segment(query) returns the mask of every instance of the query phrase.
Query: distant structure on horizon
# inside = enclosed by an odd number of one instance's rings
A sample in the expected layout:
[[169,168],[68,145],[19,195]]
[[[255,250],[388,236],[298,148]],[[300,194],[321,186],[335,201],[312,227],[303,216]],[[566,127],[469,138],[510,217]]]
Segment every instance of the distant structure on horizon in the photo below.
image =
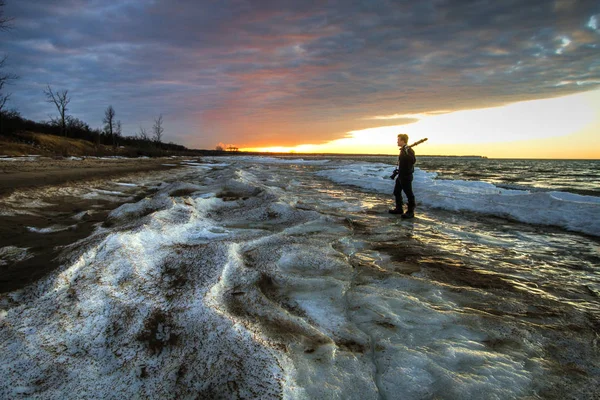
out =
[[221,152],[225,151],[232,152],[239,152],[239,148],[231,144],[227,145],[220,143],[215,148],[216,151],[220,151]]
[[420,155],[420,157],[442,157],[449,158],[447,157],[458,158],[462,158],[481,159],[485,159],[489,158],[487,156],[475,155]]

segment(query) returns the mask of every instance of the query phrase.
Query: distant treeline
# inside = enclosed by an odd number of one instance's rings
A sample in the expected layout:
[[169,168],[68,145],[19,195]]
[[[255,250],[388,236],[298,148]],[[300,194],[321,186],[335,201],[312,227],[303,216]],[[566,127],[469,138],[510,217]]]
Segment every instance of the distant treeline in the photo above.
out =
[[61,135],[62,128],[58,121],[42,122],[36,122],[22,117],[19,112],[13,110],[0,112],[0,131],[2,135],[10,136],[18,132],[34,132],[85,140],[93,143],[97,145],[114,146],[124,146],[142,149],[147,149],[151,148],[171,152],[184,152],[189,150],[184,146],[172,143],[164,143],[145,138],[134,136],[122,136],[114,132],[113,135],[98,129],[93,129],[86,123],[80,119],[69,116],[66,119],[66,124],[65,135]]

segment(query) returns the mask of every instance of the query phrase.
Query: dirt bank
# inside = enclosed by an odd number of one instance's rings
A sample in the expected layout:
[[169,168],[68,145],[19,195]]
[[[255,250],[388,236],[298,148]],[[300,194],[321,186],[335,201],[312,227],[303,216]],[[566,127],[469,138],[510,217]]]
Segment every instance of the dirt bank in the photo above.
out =
[[[182,159],[163,158],[153,159],[57,159],[37,157],[0,159],[0,213],[2,222],[0,226],[0,293],[19,289],[43,277],[61,265],[59,254],[67,246],[90,235],[99,224],[103,223],[109,212],[124,203],[137,201],[154,191],[151,187],[119,186],[120,194],[115,194],[113,179],[126,179],[132,182],[141,182],[150,174],[157,174],[160,170],[180,168]],[[89,188],[92,193],[94,189],[114,194],[105,200],[102,196],[81,196],[81,187]],[[74,195],[69,188],[80,194]],[[19,257],[19,252],[27,257]],[[36,207],[38,203],[44,206]],[[80,217],[74,218],[78,213]]]
[[83,179],[102,178],[122,174],[174,168],[179,167],[179,162],[171,158],[86,158],[58,159],[43,157],[0,157],[0,196],[19,188],[30,188],[51,185],[56,185]]

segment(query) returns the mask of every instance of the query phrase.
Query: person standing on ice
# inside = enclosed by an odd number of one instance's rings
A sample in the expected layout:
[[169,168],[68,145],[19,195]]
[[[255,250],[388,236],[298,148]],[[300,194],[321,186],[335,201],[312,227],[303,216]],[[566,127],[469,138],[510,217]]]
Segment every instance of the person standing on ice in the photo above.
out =
[[[401,217],[407,219],[414,217],[414,210],[416,205],[412,185],[414,169],[414,165],[416,162],[416,157],[413,149],[407,145],[409,139],[407,134],[398,134],[397,143],[400,148],[400,152],[398,160],[398,169],[394,171],[394,175],[392,175],[392,179],[396,179],[393,193],[395,197],[395,208],[388,211],[393,214],[401,214]],[[403,213],[403,204],[402,191],[406,195],[408,204],[407,211]]]

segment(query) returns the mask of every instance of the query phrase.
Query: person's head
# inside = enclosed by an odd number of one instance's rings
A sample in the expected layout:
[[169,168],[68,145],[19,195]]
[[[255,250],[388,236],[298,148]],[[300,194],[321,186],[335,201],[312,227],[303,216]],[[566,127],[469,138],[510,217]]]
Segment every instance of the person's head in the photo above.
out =
[[397,139],[398,146],[403,146],[407,144],[409,139],[407,134],[398,134],[398,141]]

